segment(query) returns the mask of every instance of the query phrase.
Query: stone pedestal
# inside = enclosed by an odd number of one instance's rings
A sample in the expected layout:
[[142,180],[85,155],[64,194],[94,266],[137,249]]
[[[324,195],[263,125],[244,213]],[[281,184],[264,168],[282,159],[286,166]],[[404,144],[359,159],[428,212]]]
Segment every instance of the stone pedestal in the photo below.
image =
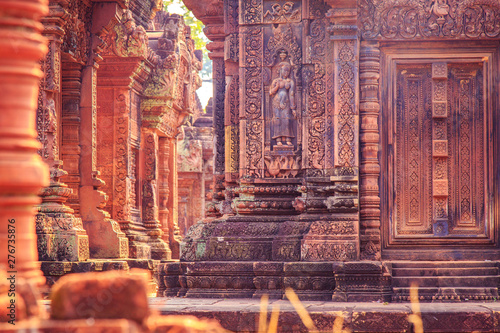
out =
[[60,177],[67,173],[61,169],[61,161],[55,160],[50,171],[51,179],[50,186],[45,188],[41,191],[42,203],[38,208],[36,220],[38,257],[40,261],[84,261],[89,259],[89,240],[86,232],[83,228],[81,219],[77,218],[73,215],[73,210],[64,204],[71,192],[67,186],[59,181]]

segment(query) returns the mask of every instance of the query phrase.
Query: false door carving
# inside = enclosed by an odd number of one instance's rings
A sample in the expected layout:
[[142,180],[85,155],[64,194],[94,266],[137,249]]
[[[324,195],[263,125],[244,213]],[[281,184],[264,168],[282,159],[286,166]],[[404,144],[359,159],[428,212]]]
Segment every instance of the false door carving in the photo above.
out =
[[485,100],[486,92],[485,65],[481,60],[465,62],[459,59],[395,62],[392,70],[392,87],[393,101],[388,122],[388,150],[389,166],[387,170],[393,181],[389,183],[389,216],[388,245],[467,245],[495,244],[492,211],[492,167],[490,155],[491,143],[491,109]]

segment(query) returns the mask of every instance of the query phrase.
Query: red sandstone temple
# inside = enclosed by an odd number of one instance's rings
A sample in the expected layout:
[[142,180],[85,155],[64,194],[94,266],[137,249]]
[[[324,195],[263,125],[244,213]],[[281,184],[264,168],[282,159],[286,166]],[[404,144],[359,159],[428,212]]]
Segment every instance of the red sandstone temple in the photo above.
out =
[[[365,301],[408,301],[410,282],[419,282],[421,300],[498,299],[500,244],[499,234],[500,162],[499,130],[500,2],[488,0],[287,0],[184,0],[185,5],[204,23],[212,62],[214,90],[212,111],[202,112],[194,92],[200,85],[201,51],[195,50],[190,30],[181,17],[160,11],[160,0],[53,0],[47,6],[33,0],[0,5],[22,29],[1,31],[0,91],[5,95],[0,101],[0,225],[15,218],[19,232],[19,272],[41,282],[37,260],[50,287],[62,274],[143,267],[154,272],[159,296],[218,297],[283,297],[285,288],[292,287],[304,300]],[[9,233],[1,230],[2,249]],[[2,264],[8,263],[7,255],[2,253]],[[29,250],[37,243],[38,255]]]

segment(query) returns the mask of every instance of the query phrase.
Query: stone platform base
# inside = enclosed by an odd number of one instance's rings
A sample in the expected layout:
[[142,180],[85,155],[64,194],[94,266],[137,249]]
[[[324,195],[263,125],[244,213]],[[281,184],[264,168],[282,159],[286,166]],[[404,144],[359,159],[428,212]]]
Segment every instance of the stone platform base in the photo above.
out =
[[67,274],[105,271],[118,270],[127,271],[133,268],[138,268],[147,270],[151,272],[152,280],[150,281],[149,290],[150,295],[156,295],[156,291],[158,287],[158,265],[161,261],[149,259],[128,259],[106,260],[90,259],[86,261],[74,262],[52,261],[41,261],[41,269],[46,279],[46,283],[45,288],[40,288],[40,292],[43,296],[47,296],[50,292],[51,287],[63,276]]
[[274,299],[284,299],[285,288],[292,288],[301,300],[347,302],[409,302],[411,286],[418,286],[420,302],[449,302],[484,301],[494,302],[500,298],[498,290],[500,283],[500,261],[400,261],[311,262],[239,261],[202,261],[200,262],[174,262],[158,264],[159,285],[158,296],[205,298],[259,298],[265,294]]
[[[341,302],[303,301],[302,302],[320,332],[332,332],[333,323],[337,316],[342,315],[344,319],[344,329],[348,328],[352,332],[414,332],[413,328],[407,319],[411,311],[411,303],[386,304],[374,302],[370,303],[353,302],[345,303]],[[193,315],[199,318],[217,319],[224,328],[234,332],[256,332],[259,323],[260,299],[236,299],[150,298],[150,308],[157,310],[163,315],[175,314],[182,315]],[[424,332],[500,332],[500,303],[492,302],[485,303],[475,302],[465,302],[461,303],[420,303]],[[280,305],[280,310],[278,328],[279,332],[308,332],[290,302],[286,300],[270,300],[267,310],[268,322],[273,306]]]
[[390,272],[387,266],[380,262],[240,262],[221,261],[217,262],[183,262],[161,263],[158,268],[159,280],[158,296],[181,296],[200,298],[259,298],[265,293],[271,298],[282,298],[286,288],[292,288],[302,300],[345,301],[378,301],[385,302],[391,300]]

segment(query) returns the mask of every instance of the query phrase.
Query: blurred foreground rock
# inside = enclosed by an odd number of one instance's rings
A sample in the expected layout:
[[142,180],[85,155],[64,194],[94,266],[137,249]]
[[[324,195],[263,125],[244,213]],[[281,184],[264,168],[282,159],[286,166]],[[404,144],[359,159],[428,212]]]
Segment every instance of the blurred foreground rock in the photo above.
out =
[[[22,332],[28,329],[32,332],[55,333],[69,332],[88,333],[153,333],[174,332],[179,333],[202,332],[227,332],[215,321],[200,320],[193,316],[159,316],[149,309],[147,294],[147,284],[149,280],[149,272],[145,270],[134,269],[127,273],[116,271],[93,273],[72,274],[65,276],[58,281],[52,290],[51,301],[50,319],[46,319],[45,313],[37,301],[37,291],[24,281],[18,281],[16,288],[16,314],[15,325],[7,323],[11,318],[5,310],[10,303],[9,286],[5,283],[0,284],[0,303],[2,310],[0,314],[0,332]],[[5,272],[0,272],[0,276],[5,282]]]

